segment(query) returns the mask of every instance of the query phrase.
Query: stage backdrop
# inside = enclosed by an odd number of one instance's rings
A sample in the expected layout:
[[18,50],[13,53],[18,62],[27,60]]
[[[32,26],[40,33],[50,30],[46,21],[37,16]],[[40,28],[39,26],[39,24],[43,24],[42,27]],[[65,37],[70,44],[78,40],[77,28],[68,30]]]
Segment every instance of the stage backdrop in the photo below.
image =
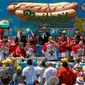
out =
[[[6,10],[9,3],[15,1],[26,1],[30,2],[28,1],[33,2],[37,2],[46,3],[51,2],[49,3],[62,2],[77,2],[79,5],[76,16],[77,16],[76,20],[77,20],[75,24],[71,26],[77,29],[82,33],[85,31],[85,0],[1,0],[0,5],[0,20],[9,20],[10,22],[11,32],[13,32],[8,35],[11,36],[12,34],[12,36],[16,35],[16,33],[19,29],[23,28],[21,29],[32,28],[30,29],[34,32],[36,32],[36,26],[37,28],[38,24],[33,24],[29,22],[25,22],[21,20],[20,21],[17,17],[16,19],[16,16],[15,16],[8,14],[7,10]],[[8,34],[6,33],[5,33],[6,35]]]

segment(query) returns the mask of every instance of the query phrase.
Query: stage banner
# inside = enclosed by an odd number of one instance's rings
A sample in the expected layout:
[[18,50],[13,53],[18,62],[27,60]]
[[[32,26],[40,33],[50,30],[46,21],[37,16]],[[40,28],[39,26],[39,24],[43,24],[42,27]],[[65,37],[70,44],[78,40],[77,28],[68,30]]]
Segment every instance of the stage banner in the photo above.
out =
[[11,28],[9,30],[7,29],[4,30],[4,36],[8,36],[11,37],[13,32]]
[[50,35],[53,35],[58,36],[59,34],[59,28],[50,28]]

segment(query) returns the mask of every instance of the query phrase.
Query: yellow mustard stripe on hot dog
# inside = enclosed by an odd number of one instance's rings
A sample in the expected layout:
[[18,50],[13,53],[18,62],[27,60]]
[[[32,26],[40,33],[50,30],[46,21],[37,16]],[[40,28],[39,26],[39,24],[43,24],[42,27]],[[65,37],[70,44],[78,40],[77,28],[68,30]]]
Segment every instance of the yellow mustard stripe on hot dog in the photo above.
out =
[[71,4],[72,3],[68,4],[65,5],[61,7],[64,8],[69,5]]

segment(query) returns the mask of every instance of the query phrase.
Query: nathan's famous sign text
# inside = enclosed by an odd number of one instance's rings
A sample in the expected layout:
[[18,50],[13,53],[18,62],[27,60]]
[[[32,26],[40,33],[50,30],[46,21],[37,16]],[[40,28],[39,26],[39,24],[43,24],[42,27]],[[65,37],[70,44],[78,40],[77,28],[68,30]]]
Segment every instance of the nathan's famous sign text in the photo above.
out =
[[32,22],[36,22],[42,24],[62,24],[66,25],[67,24],[75,22],[74,21],[74,19],[69,19],[68,13],[67,12],[65,13],[59,14],[56,16],[51,16],[53,15],[49,16],[48,13],[45,15],[44,14],[41,16],[35,16],[35,13],[30,10],[24,10],[24,15],[27,16],[28,16],[28,21]]

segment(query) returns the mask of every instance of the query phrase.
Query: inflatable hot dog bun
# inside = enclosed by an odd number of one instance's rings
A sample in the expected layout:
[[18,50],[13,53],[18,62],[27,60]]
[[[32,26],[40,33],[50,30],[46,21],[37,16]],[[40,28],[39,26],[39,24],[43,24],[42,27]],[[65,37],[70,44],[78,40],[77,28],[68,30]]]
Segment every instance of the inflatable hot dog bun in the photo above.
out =
[[[60,14],[65,13],[63,14],[68,13],[69,18],[71,18],[75,17],[77,8],[78,8],[78,4],[75,2],[70,3],[68,2],[55,3],[49,4],[49,8],[47,3],[39,3],[25,2],[17,2],[19,3],[16,2],[12,3],[14,2],[10,3],[7,9],[8,13],[16,15],[18,17],[23,20],[28,20],[26,19],[30,17],[25,16],[23,12],[23,11],[28,10],[29,10],[35,13],[35,17],[40,16],[44,15],[42,14],[46,15],[48,12],[48,16],[58,16],[58,14]],[[50,15],[50,11],[52,14],[53,15]]]

